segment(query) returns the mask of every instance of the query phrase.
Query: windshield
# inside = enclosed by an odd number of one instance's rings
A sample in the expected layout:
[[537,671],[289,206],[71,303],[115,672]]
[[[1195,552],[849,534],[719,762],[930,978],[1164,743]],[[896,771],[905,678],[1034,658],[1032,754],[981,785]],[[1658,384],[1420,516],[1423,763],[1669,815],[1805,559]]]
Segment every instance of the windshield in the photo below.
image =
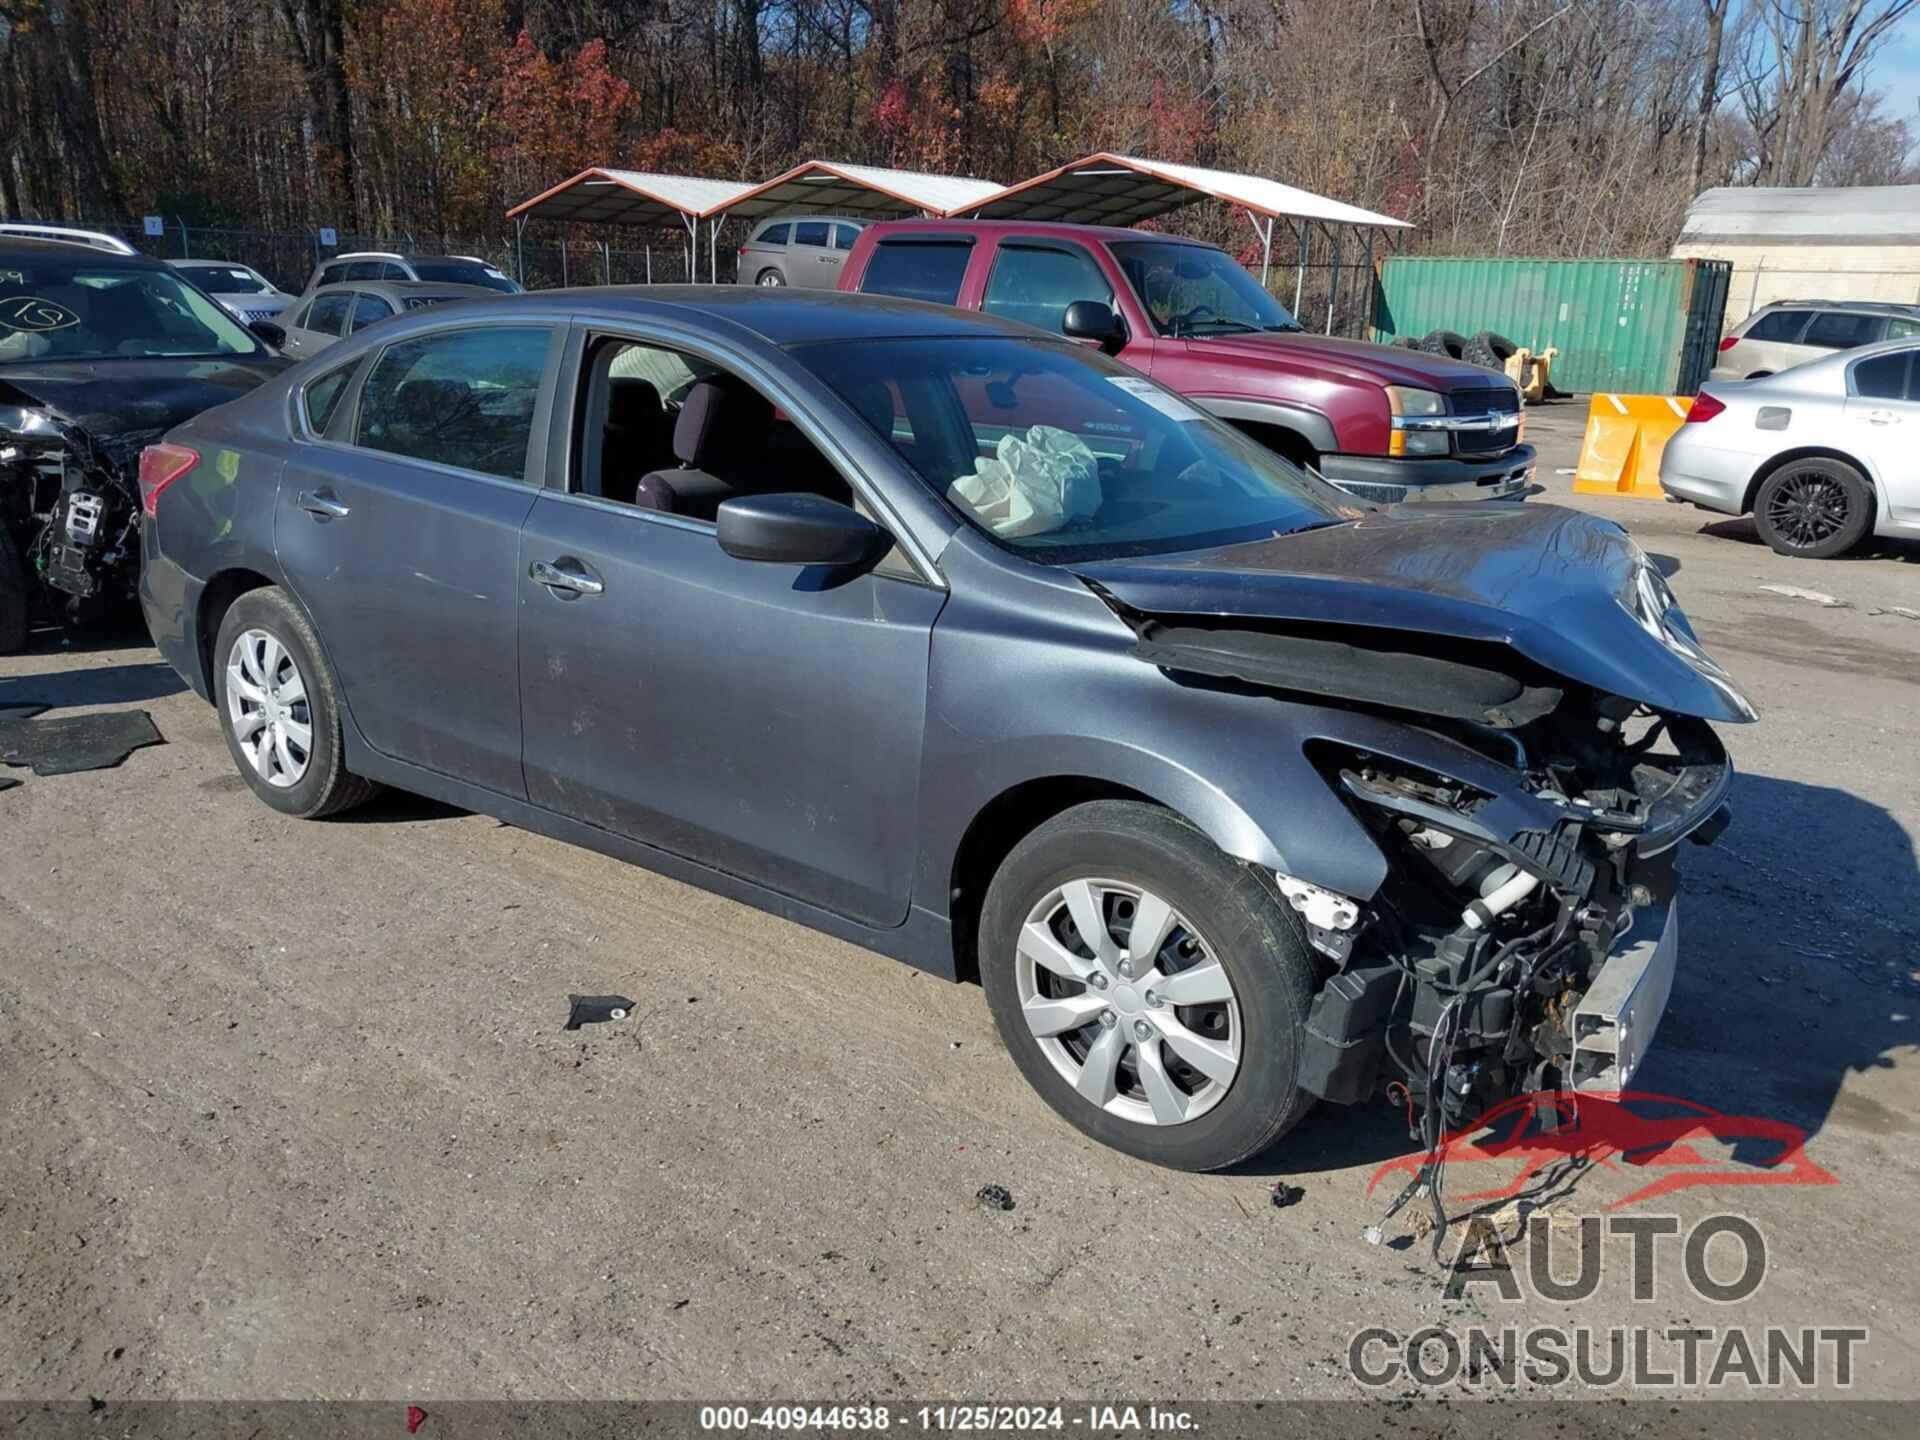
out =
[[1110,246],[1128,282],[1162,336],[1185,337],[1234,333],[1298,331],[1302,328],[1247,270],[1222,251],[1202,246],[1159,242],[1121,242]]
[[418,280],[431,283],[462,284],[480,286],[505,293],[519,293],[521,289],[515,282],[494,268],[478,262],[453,260],[439,260],[425,261],[416,260],[410,263]]
[[794,355],[858,411],[926,483],[993,540],[1041,562],[1069,563],[1207,548],[1337,523],[1362,513],[1338,493],[1135,371],[1079,346],[1001,338],[838,341],[795,348]]
[[0,261],[0,363],[41,360],[252,355],[266,353],[264,347],[218,303],[171,271],[95,265],[80,257],[49,260],[37,258]]
[[188,276],[203,289],[214,294],[252,294],[271,293],[272,287],[261,277],[245,267],[221,266],[181,267]]

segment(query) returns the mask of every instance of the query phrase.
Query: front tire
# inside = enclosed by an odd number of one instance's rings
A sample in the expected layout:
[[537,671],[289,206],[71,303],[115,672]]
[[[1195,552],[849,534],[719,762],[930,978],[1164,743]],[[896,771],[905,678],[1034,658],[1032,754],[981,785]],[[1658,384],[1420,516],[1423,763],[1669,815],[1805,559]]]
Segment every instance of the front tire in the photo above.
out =
[[377,786],[345,769],[338,682],[305,615],[281,589],[269,587],[246,592],[226,611],[213,651],[213,693],[228,747],[241,776],[258,797],[274,809],[298,818],[319,818],[358,806],[376,792]]
[[1869,531],[1874,519],[1874,492],[1865,477],[1850,464],[1823,456],[1790,461],[1767,477],[1755,495],[1754,514],[1759,535],[1779,554],[1796,558],[1823,559],[1836,557],[1857,545]]
[[1027,1080],[1060,1115],[1103,1144],[1172,1168],[1201,1171],[1229,1167],[1265,1149],[1296,1123],[1312,1102],[1298,1087],[1299,1056],[1314,976],[1299,922],[1255,872],[1228,857],[1188,822],[1157,806],[1105,800],[1076,807],[1043,824],[1013,849],[989,885],[980,925],[980,973],[996,1026]]

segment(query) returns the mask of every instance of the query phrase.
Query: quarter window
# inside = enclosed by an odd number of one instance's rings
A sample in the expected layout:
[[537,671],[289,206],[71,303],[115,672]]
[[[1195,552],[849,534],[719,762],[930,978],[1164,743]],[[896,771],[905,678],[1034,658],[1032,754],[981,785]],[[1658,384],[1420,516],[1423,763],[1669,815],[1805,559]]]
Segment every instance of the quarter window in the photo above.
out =
[[771,225],[761,232],[754,243],[771,246],[785,246],[788,242],[789,224],[784,222]]
[[956,302],[971,252],[971,241],[901,241],[883,241],[875,247],[859,289],[865,293],[886,295],[950,305]]
[[1920,320],[1893,317],[1889,318],[1885,338],[1890,340],[1913,338],[1920,335]]
[[546,365],[550,336],[545,327],[470,327],[392,344],[380,356],[364,383],[355,442],[364,448],[516,480],[524,477],[534,412]]
[[324,434],[338,409],[358,361],[358,356],[355,361],[339,367],[309,383],[302,391],[302,402],[308,429],[315,435]]
[[1855,312],[1829,311],[1816,314],[1802,342],[1806,345],[1832,349],[1848,349],[1873,342],[1879,339],[1884,320],[1880,316]]
[[987,312],[1059,333],[1067,306],[1077,301],[1094,300],[1113,305],[1114,294],[1095,263],[1082,252],[1056,249],[1003,245],[996,255],[982,308]]

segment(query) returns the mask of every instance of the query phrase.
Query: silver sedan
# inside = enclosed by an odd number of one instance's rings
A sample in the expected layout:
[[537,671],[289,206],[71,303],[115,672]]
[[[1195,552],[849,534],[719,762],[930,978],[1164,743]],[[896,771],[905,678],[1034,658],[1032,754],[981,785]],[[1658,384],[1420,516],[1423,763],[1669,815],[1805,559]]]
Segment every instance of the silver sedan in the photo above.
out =
[[1666,446],[1659,480],[1669,499],[1732,515],[1753,514],[1760,534],[1775,551],[1788,556],[1823,559],[1840,555],[1871,534],[1920,538],[1920,361],[1920,342],[1908,339],[1861,347],[1754,381],[1712,381],[1702,389],[1686,422]]

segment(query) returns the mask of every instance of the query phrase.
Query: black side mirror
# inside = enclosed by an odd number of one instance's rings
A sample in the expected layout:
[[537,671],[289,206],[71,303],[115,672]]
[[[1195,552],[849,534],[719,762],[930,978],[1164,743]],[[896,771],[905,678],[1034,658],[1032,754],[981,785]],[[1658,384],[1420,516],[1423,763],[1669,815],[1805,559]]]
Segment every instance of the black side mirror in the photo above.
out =
[[876,556],[882,547],[885,532],[849,506],[811,494],[791,493],[737,497],[723,502],[717,510],[717,537],[721,550],[737,559],[799,565],[854,565]]
[[1073,302],[1067,306],[1062,319],[1062,332],[1069,338],[1096,341],[1107,354],[1116,352],[1126,344],[1127,332],[1119,316],[1110,306],[1098,301],[1083,300]]
[[255,336],[277,349],[285,344],[288,332],[279,324],[269,319],[257,319],[247,322],[247,327]]

